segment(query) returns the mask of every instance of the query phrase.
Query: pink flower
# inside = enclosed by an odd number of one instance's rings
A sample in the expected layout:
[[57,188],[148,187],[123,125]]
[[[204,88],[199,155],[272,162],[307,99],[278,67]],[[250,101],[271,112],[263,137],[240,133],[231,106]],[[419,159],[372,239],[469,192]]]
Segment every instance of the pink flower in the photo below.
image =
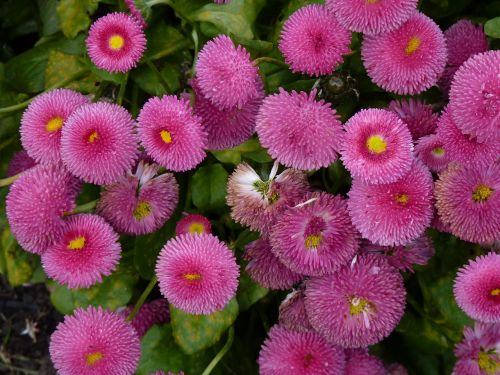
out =
[[396,29],[387,33],[364,37],[361,52],[364,64],[368,74],[375,84],[387,91],[403,95],[413,95],[423,92],[435,84],[443,72],[446,62],[446,48],[444,36],[438,26],[433,20],[421,13],[415,12],[403,25]]
[[124,0],[125,4],[129,10],[131,14],[140,25],[143,29],[147,28],[148,26],[140,10],[136,5],[135,0]]
[[344,353],[341,348],[331,345],[315,332],[297,332],[288,330],[282,326],[275,325],[270,330],[267,338],[262,345],[258,360],[259,366],[259,373],[262,375],[307,375],[311,374],[318,375],[339,375],[343,374],[345,363]]
[[310,279],[307,284],[306,291],[306,308],[310,323],[319,333],[333,343],[346,348],[357,348],[375,344],[390,334],[396,326],[404,313],[406,293],[401,275],[394,267],[390,266],[387,260],[377,255],[365,255],[357,257],[351,264],[346,265],[335,274]]
[[415,153],[418,159],[424,163],[428,167],[431,172],[440,172],[446,169],[450,160],[449,156],[444,147],[444,142],[450,144],[450,140],[443,139],[434,133],[423,137],[419,139],[415,147]]
[[490,251],[487,255],[480,256],[472,260],[465,266],[458,270],[454,285],[454,292],[457,303],[462,310],[473,319],[488,323],[500,323],[500,255]]
[[207,143],[207,136],[201,125],[201,119],[193,114],[188,100],[178,98],[174,96],[163,96],[162,98],[154,97],[149,99],[142,109],[138,117],[138,130],[141,141],[147,153],[159,164],[173,171],[184,171],[195,168],[206,156],[205,150]]
[[394,100],[389,103],[388,110],[389,110],[397,114],[400,119],[407,125],[414,141],[415,141],[424,136],[429,135],[434,133],[436,129],[438,118],[439,117],[437,113],[433,113],[432,107],[417,99],[411,98],[407,100],[402,99],[400,100]]
[[341,148],[341,158],[345,166],[350,172],[354,179],[360,179],[367,183],[388,183],[396,181],[410,170],[413,158],[412,152],[413,148],[411,135],[407,127],[394,113],[381,109],[366,109],[359,112],[349,119],[345,126],[346,131]]
[[60,163],[61,159],[60,151],[62,127],[70,115],[83,104],[89,103],[88,98],[81,94],[72,90],[66,89],[56,89],[44,93],[38,96],[33,100],[25,111],[22,117],[20,130],[21,136],[21,143],[31,157],[41,164],[55,164]]
[[288,329],[294,331],[300,331],[305,332],[312,331],[313,329],[309,322],[307,315],[305,304],[305,294],[303,289],[299,289],[293,291],[287,295],[286,299],[282,301],[279,307],[279,324]]
[[25,150],[22,150],[15,153],[12,157],[9,162],[7,173],[7,177],[11,177],[28,170],[37,165],[36,161],[29,156]]
[[282,164],[289,167],[306,170],[310,170],[328,166],[336,160],[343,132],[335,110],[322,100],[315,100],[316,89],[309,94],[302,92],[298,93],[294,91],[289,93],[280,88],[279,93],[267,97],[260,108],[257,120],[256,130],[263,147],[267,148],[271,156]]
[[112,72],[126,72],[135,67],[143,55],[146,45],[146,38],[140,23],[135,18],[123,13],[111,13],[100,18],[91,25],[86,43],[88,54],[92,62],[99,68]]
[[104,102],[82,105],[68,118],[62,132],[61,145],[61,153],[62,159],[69,171],[86,182],[98,184],[111,184],[117,181],[134,165],[137,158],[138,148],[137,139],[134,129],[134,122],[127,110],[118,105]]
[[387,375],[382,361],[376,357],[369,354],[367,349],[349,349],[345,351],[346,359],[346,368],[345,375]]
[[[170,322],[170,314],[168,300],[161,298],[142,305],[137,314],[132,320],[131,323],[139,336],[140,337],[144,336],[150,328],[154,325],[164,324]],[[121,311],[120,314],[126,319],[132,311],[134,306],[132,305]]]
[[403,24],[415,11],[417,4],[417,0],[327,0],[326,4],[335,14],[338,21],[348,29],[357,32],[361,32],[367,35],[385,33],[394,30]]
[[118,240],[118,236],[107,222],[99,216],[90,214],[71,215],[65,222],[61,235],[42,255],[42,264],[47,275],[58,282],[71,288],[87,288],[98,282],[102,281],[103,276],[108,276],[115,270],[120,258],[121,246]]
[[279,48],[293,72],[300,72],[314,76],[327,75],[332,73],[338,65],[343,62],[343,55],[350,51],[349,46],[352,34],[343,27],[332,17],[332,13],[323,5],[317,4],[311,4],[303,7],[292,14],[284,24],[280,37]]
[[63,322],[58,325],[50,340],[50,355],[55,367],[60,375],[98,375],[121,374],[133,374],[137,367],[140,356],[140,341],[133,327],[118,314],[91,306],[84,310],[80,308],[75,310],[73,316],[66,316]]
[[211,234],[211,224],[209,220],[205,216],[198,214],[188,214],[177,222],[175,231],[177,236],[183,234],[187,233],[194,234],[205,234],[203,233]]
[[216,237],[210,234],[202,234],[198,235],[184,234],[168,241],[160,253],[155,270],[159,280],[160,291],[173,306],[191,314],[210,314],[223,308],[235,294],[238,283],[239,270],[234,255],[230,249]]

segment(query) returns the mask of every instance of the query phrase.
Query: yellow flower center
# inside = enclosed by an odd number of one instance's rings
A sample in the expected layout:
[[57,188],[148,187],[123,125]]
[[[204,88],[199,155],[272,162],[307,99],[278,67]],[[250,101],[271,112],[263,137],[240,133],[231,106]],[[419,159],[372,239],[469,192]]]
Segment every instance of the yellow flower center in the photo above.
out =
[[369,4],[374,4],[378,2],[380,0],[367,0],[365,1]]
[[46,126],[46,130],[50,133],[58,131],[63,125],[64,120],[63,119],[62,117],[54,117],[47,122]]
[[349,312],[351,316],[359,315],[360,314],[371,308],[371,304],[368,300],[363,298],[354,297],[350,299],[350,301]]
[[306,367],[306,368],[310,366],[314,358],[314,357],[311,353],[307,353],[304,357],[304,367]]
[[380,154],[386,151],[387,147],[387,144],[383,138],[379,135],[372,135],[367,139],[366,144],[367,149],[371,152],[376,154]]
[[432,150],[432,154],[434,154],[436,156],[440,156],[444,155],[445,152],[443,148],[441,147],[437,147]]
[[477,186],[473,192],[472,196],[474,201],[477,202],[483,202],[488,200],[494,190],[491,188],[483,184],[481,184]]
[[99,137],[98,133],[97,131],[93,131],[88,137],[88,142],[91,143],[95,142]]
[[142,201],[137,204],[135,209],[133,213],[134,218],[138,221],[140,221],[144,219],[150,215],[151,213],[151,206],[149,202],[145,201]]
[[167,144],[171,143],[172,142],[172,138],[171,133],[165,130],[162,130],[160,133],[160,135],[163,141]]
[[405,51],[406,55],[410,56],[411,55],[416,52],[416,51],[419,47],[421,43],[421,42],[420,38],[416,37],[412,37],[408,42]]
[[79,236],[75,238],[68,243],[67,248],[70,250],[79,250],[85,247],[86,240],[84,236]]
[[86,361],[89,366],[93,366],[94,365],[99,361],[103,359],[103,354],[100,352],[94,352],[86,355]]
[[319,234],[313,234],[307,236],[304,243],[306,248],[310,250],[311,249],[315,249],[319,247],[321,243],[322,239],[322,236]]
[[408,203],[409,199],[408,195],[403,193],[404,194],[397,194],[394,198],[396,202],[404,206]]
[[485,371],[488,374],[497,374],[500,369],[500,362],[491,357],[489,354],[482,351],[480,351],[478,355],[478,364],[481,370]]
[[199,234],[205,233],[204,232],[204,227],[202,223],[194,222],[189,225],[189,233],[194,234],[194,233]]
[[500,288],[496,288],[492,290],[491,290],[490,294],[492,295],[490,296],[500,296]]
[[122,36],[118,35],[114,35],[110,37],[108,41],[109,48],[116,51],[117,50],[119,50],[124,46],[125,42],[124,38]]
[[201,279],[201,275],[196,273],[188,273],[183,275],[184,279],[185,279],[189,281],[197,281]]

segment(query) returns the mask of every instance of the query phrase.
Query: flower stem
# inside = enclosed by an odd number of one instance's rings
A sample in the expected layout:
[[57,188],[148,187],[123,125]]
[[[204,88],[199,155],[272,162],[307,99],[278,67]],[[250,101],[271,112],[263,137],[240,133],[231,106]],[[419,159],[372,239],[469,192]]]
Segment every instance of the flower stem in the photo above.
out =
[[117,103],[118,105],[122,105],[128,80],[128,71],[125,75],[123,80],[121,84],[120,83],[120,87],[117,99]]
[[286,63],[275,58],[269,57],[263,56],[265,57],[260,57],[254,60],[253,63],[254,66],[257,66],[263,63],[268,63],[276,65],[281,67],[288,68],[290,67],[286,64]]
[[73,214],[89,212],[95,208],[97,204],[98,200],[94,200],[78,206],[70,213]]
[[131,321],[137,314],[144,303],[148,296],[151,292],[156,284],[158,280],[156,275],[154,275],[136,303],[133,309],[127,318],[128,321]]
[[9,185],[13,183],[13,182],[19,178],[22,172],[13,176],[2,179],[0,179],[0,187],[4,187]]
[[230,348],[232,345],[234,338],[234,328],[232,325],[229,329],[228,334],[228,338],[226,343],[222,349],[217,354],[206,368],[202,374],[203,375],[209,375],[218,363],[224,356]]
[[171,93],[171,91],[168,84],[163,76],[156,66],[148,59],[145,61],[148,66],[154,73],[162,86],[166,93]]

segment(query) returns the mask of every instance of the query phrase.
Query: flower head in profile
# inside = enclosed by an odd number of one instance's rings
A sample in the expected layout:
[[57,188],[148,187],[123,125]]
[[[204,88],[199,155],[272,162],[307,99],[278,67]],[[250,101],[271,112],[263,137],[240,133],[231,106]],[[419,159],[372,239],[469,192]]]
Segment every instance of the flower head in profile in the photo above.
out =
[[211,224],[209,220],[205,216],[198,214],[188,214],[181,219],[180,219],[176,225],[176,235],[179,235],[187,233],[194,234],[202,234],[206,233],[211,234]]
[[369,354],[368,349],[362,348],[364,349],[349,349],[345,350],[346,360],[346,366],[345,375],[387,375],[385,368],[382,361],[376,357]]
[[424,164],[428,167],[431,172],[440,172],[444,170],[448,165],[450,161],[448,154],[444,148],[444,142],[446,141],[448,143],[450,141],[445,140],[444,141],[436,134],[432,134],[423,137],[419,139],[415,147],[415,153],[418,159]]
[[[164,298],[160,298],[151,302],[143,304],[131,322],[139,337],[143,337],[152,326],[168,323],[170,320],[170,314],[168,301]],[[130,306],[120,312],[123,317],[127,318],[135,306]]]
[[36,161],[28,155],[28,154],[24,149],[15,153],[12,157],[9,162],[7,173],[7,177],[11,177],[30,169],[37,165]]
[[439,117],[437,113],[433,113],[432,106],[431,106],[417,99],[411,98],[407,100],[392,100],[389,104],[387,109],[397,114],[400,119],[407,125],[414,141],[416,141],[420,138],[434,133],[436,129],[438,118]]
[[136,0],[124,0],[125,4],[129,10],[131,14],[141,26],[144,29],[148,27],[148,25],[140,9],[137,7]]
[[305,332],[314,330],[311,325],[310,325],[305,306],[305,288],[300,288],[289,293],[279,306],[279,324],[288,329],[294,331],[300,331]]

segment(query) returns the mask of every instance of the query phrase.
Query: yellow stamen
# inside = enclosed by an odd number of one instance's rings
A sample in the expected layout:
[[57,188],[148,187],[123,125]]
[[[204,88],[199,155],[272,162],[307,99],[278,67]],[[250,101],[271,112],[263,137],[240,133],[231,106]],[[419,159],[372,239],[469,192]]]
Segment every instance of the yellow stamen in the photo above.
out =
[[134,218],[138,221],[142,220],[149,216],[151,213],[151,206],[149,202],[145,201],[142,201],[137,204],[135,209],[133,213]]
[[500,296],[500,288],[496,288],[494,289],[490,292],[491,296]]
[[484,371],[488,374],[497,374],[500,369],[500,362],[498,361],[487,353],[480,351],[478,355],[478,365],[480,369]]
[[93,131],[88,137],[88,142],[91,143],[95,142],[99,137],[98,133],[97,131]]
[[488,186],[484,185],[485,184],[481,184],[477,186],[473,192],[472,196],[474,201],[477,202],[482,202],[487,201],[493,192],[494,190]]
[[407,46],[406,47],[405,52],[408,56],[411,55],[416,52],[416,51],[419,47],[421,43],[421,42],[420,38],[416,37],[412,37],[408,42]]
[[201,275],[196,273],[190,274],[188,273],[183,275],[184,279],[188,280],[189,281],[196,281],[201,279]]
[[309,367],[312,362],[314,358],[314,357],[311,353],[307,353],[304,357],[304,365],[306,368]]
[[103,359],[103,354],[100,352],[94,352],[86,355],[86,361],[89,366],[93,366],[94,365],[99,361]]
[[162,130],[160,133],[160,135],[163,141],[168,144],[172,142],[172,138],[171,133],[165,130]]
[[64,120],[60,117],[54,117],[47,122],[46,126],[46,130],[51,133],[54,132],[58,131],[63,125]]
[[194,222],[189,225],[189,233],[194,234],[194,233],[199,234],[205,233],[204,232],[204,227],[202,223]]
[[305,240],[305,247],[308,249],[315,249],[319,247],[320,245],[322,240],[322,236],[319,234],[311,234],[313,235],[308,235]]
[[386,151],[387,145],[387,144],[383,138],[379,135],[373,135],[368,138],[366,142],[366,146],[370,152],[377,154],[380,154]]
[[363,312],[371,308],[371,304],[368,300],[363,298],[353,297],[350,301],[349,312],[352,316],[361,314]]
[[374,4],[378,2],[380,0],[366,0],[368,4]]
[[85,246],[86,240],[84,236],[79,236],[72,240],[71,240],[67,246],[68,249],[71,250],[79,250],[83,248]]
[[436,156],[441,156],[445,154],[445,152],[443,148],[441,147],[437,147],[432,150],[432,154],[434,154]]
[[114,35],[110,37],[108,41],[109,48],[110,48],[113,50],[119,50],[124,46],[125,42],[124,38],[122,36],[118,35]]
[[394,198],[396,202],[404,206],[408,203],[409,199],[408,195],[406,194],[397,194]]

